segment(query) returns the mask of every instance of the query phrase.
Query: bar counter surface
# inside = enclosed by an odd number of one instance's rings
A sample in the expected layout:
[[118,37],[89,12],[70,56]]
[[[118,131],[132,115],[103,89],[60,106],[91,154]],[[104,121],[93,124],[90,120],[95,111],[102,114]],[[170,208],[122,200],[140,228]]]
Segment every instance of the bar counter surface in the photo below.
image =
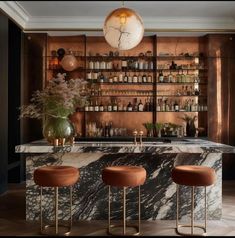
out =
[[[40,215],[39,202],[39,187],[34,184],[33,177],[33,173],[36,168],[49,165],[69,165],[79,168],[80,172],[80,178],[74,187],[73,194],[73,207],[72,211],[74,220],[107,220],[108,214],[108,188],[102,181],[101,175],[102,169],[108,166],[123,165],[130,165],[141,166],[145,168],[147,172],[147,178],[145,183],[141,188],[141,219],[146,220],[164,219],[167,220],[176,219],[176,186],[171,177],[171,171],[174,166],[181,165],[201,165],[211,167],[215,169],[217,177],[215,184],[207,188],[208,212],[208,219],[216,220],[221,219],[222,211],[222,153],[235,153],[235,147],[209,141],[205,139],[194,138],[194,139],[181,138],[167,140],[145,141],[141,146],[138,142],[137,146],[131,141],[78,141],[73,145],[68,145],[55,147],[50,145],[43,140],[16,146],[16,152],[22,153],[26,160],[26,220],[38,220]],[[138,207],[138,188],[127,188],[127,207],[126,209],[127,219],[137,219]],[[191,209],[190,199],[191,189],[185,186],[180,186],[180,210],[179,217],[182,219],[189,218]],[[70,215],[69,206],[69,188],[59,188],[59,219],[68,220]],[[112,192],[113,196],[111,206],[112,211],[111,218],[121,220],[122,218],[122,189],[112,188]],[[50,188],[45,188],[43,198],[44,216],[51,220],[54,218],[54,207],[53,198],[54,190]],[[204,189],[201,187],[195,189],[195,219],[204,219]]]

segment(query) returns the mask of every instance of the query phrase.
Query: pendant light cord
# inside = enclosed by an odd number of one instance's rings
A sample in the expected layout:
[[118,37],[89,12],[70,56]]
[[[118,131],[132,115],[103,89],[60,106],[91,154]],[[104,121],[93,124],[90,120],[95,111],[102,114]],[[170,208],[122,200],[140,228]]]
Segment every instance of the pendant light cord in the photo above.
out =
[[122,1],[122,7],[124,7],[124,1]]

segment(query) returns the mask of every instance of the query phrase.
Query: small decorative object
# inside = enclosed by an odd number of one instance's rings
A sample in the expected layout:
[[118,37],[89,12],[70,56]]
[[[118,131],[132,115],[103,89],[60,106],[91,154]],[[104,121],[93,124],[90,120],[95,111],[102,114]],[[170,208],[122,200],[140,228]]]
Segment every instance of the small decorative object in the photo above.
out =
[[64,57],[65,53],[65,50],[63,48],[59,48],[57,51],[58,59],[60,60]]
[[145,127],[147,131],[147,137],[153,137],[153,134],[154,124],[152,123],[151,123],[148,122],[143,124]]
[[196,128],[194,122],[196,121],[197,117],[196,115],[192,116],[192,117],[186,114],[183,115],[185,116],[180,118],[186,122],[186,136],[191,137],[195,137],[196,132]]
[[122,7],[114,10],[107,16],[104,23],[103,30],[104,36],[107,42],[114,48],[121,50],[128,50],[133,48],[138,45],[141,41],[143,37],[144,33],[144,29],[143,22],[140,16],[133,10],[122,6]]
[[43,134],[49,143],[55,146],[59,145],[63,146],[66,142],[70,142],[75,135],[75,130],[69,118],[76,110],[76,108],[84,106],[87,101],[87,97],[84,89],[87,82],[81,79],[75,79],[65,80],[65,74],[58,73],[57,78],[52,79],[44,90],[34,92],[31,99],[31,103],[28,105],[23,105],[20,109],[21,111],[20,118],[28,117],[31,118],[43,119]]
[[75,70],[78,66],[78,62],[76,58],[73,54],[72,51],[69,51],[69,54],[65,55],[62,59],[60,63],[63,69],[67,71],[71,71]]

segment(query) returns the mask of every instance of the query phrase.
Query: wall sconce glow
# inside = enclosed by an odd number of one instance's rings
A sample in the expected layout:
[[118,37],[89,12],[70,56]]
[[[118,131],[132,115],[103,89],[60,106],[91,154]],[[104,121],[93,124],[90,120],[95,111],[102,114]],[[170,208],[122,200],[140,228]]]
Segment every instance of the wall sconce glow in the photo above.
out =
[[143,37],[144,33],[144,27],[143,22],[140,16],[133,10],[128,8],[122,7],[117,9],[116,9],[109,14],[106,18],[104,23],[103,30],[104,36],[107,42],[114,48],[121,50],[128,50],[133,48],[138,45],[141,41]]

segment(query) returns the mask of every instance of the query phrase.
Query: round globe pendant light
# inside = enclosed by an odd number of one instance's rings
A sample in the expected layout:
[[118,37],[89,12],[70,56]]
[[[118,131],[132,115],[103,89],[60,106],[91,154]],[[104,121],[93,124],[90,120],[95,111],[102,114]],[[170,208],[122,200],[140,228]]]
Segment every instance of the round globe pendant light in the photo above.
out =
[[128,50],[133,48],[138,45],[141,41],[143,37],[144,33],[144,27],[143,22],[140,16],[133,10],[129,8],[122,7],[112,11],[106,18],[104,23],[103,30],[104,36],[107,42],[114,48],[121,50]]

